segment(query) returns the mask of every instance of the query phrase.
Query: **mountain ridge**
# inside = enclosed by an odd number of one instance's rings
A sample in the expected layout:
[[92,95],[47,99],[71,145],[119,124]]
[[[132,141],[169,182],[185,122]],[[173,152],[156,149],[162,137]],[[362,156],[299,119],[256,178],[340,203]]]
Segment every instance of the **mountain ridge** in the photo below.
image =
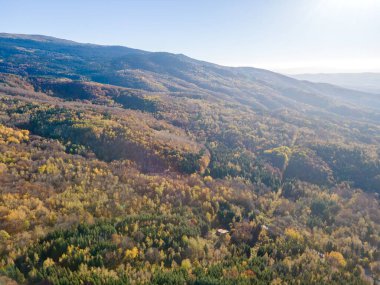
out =
[[[4,55],[1,55],[0,71],[31,76],[62,76],[77,80],[85,80],[131,88],[143,89],[147,91],[180,92],[197,89],[202,92],[218,94],[247,103],[255,108],[270,109],[277,105],[292,106],[295,100],[302,101],[312,106],[321,99],[327,102],[335,99],[334,94],[341,92],[351,93],[356,97],[364,96],[370,98],[370,94],[363,93],[330,87],[323,85],[298,81],[292,78],[266,70],[249,67],[226,67],[193,59],[184,55],[161,52],[149,52],[118,46],[108,46],[90,45],[70,42],[66,45],[65,39],[62,49],[60,39],[48,38],[52,41],[39,46],[38,42],[32,40],[35,36],[14,36],[3,33],[2,40],[2,45],[10,50],[11,54],[15,54],[29,62],[28,70],[26,74],[14,58],[5,59]],[[17,50],[17,44],[24,48],[35,48],[40,54]],[[364,101],[363,108],[380,108],[380,104],[369,104]],[[352,107],[356,105],[357,101],[352,102],[340,97],[341,102]],[[49,54],[55,62],[46,62],[44,53]],[[289,89],[291,91],[293,98],[289,94]],[[293,97],[298,91],[299,95]]]

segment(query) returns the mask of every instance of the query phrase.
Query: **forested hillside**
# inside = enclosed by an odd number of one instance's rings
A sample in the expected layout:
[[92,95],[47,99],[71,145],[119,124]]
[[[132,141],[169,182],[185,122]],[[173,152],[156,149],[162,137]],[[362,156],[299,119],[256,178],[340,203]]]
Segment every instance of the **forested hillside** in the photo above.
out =
[[368,103],[372,95],[327,85],[303,82],[261,69],[224,67],[169,53],[153,53],[121,47],[89,45],[46,37],[0,34],[0,283],[25,284],[370,284],[380,279],[380,157],[380,105]]

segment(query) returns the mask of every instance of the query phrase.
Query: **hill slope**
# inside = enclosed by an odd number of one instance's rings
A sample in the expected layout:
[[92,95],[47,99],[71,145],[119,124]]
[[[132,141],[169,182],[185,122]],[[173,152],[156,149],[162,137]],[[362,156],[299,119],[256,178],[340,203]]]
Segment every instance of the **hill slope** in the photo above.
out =
[[23,284],[136,284],[269,284],[273,282],[297,282],[305,284],[361,284],[378,278],[379,268],[380,118],[376,100],[358,105],[357,101],[372,95],[323,84],[303,82],[265,70],[250,68],[230,68],[199,61],[180,55],[147,52],[128,48],[83,44],[42,36],[0,34],[0,273]]
[[[247,68],[230,68],[195,60],[185,56],[159,52],[147,52],[123,47],[90,45],[61,40],[49,37],[0,34],[1,53],[0,58],[0,71],[19,75],[64,77],[76,80],[84,80],[126,87],[158,92],[189,92],[199,94],[204,94],[226,100],[231,100],[246,104],[255,109],[271,110],[284,107],[298,109],[301,103],[304,108],[324,108],[333,111],[336,105],[335,98],[340,99],[339,106],[355,107],[355,97],[370,96],[368,94],[346,90],[331,86],[298,81],[285,76],[261,69]],[[369,103],[366,107],[375,107]],[[379,110],[380,106],[374,106]]]

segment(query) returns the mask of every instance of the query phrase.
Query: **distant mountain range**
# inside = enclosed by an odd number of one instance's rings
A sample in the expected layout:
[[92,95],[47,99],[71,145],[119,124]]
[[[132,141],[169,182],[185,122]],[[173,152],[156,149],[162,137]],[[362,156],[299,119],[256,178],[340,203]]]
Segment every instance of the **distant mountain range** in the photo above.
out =
[[299,80],[306,80],[312,82],[333,84],[342,87],[360,91],[373,93],[380,94],[380,73],[320,73],[318,74],[303,74],[289,75],[292,77]]
[[118,46],[104,46],[89,44],[82,44],[60,39],[44,36],[5,34],[0,34],[0,72],[16,74],[22,76],[64,77],[74,80],[91,81],[154,92],[180,92],[190,93],[194,96],[207,96],[242,103],[256,110],[273,110],[284,108],[297,110],[308,109],[336,112],[341,112],[341,107],[351,109],[359,105],[363,107],[380,110],[380,98],[364,92],[358,92],[330,85],[301,81],[266,70],[254,68],[238,68],[226,67],[193,59],[181,54],[174,54],[162,52],[150,52]]

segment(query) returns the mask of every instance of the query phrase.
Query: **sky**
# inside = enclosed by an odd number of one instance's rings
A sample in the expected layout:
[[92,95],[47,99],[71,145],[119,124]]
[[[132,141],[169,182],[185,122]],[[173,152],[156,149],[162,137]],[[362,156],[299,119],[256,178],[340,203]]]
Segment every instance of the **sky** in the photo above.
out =
[[300,73],[337,72],[380,72],[380,0],[118,0],[56,0],[0,0],[0,32],[47,35],[82,42],[112,45],[121,45],[151,51],[163,51],[185,54],[194,58],[228,66],[253,66],[289,74]]

